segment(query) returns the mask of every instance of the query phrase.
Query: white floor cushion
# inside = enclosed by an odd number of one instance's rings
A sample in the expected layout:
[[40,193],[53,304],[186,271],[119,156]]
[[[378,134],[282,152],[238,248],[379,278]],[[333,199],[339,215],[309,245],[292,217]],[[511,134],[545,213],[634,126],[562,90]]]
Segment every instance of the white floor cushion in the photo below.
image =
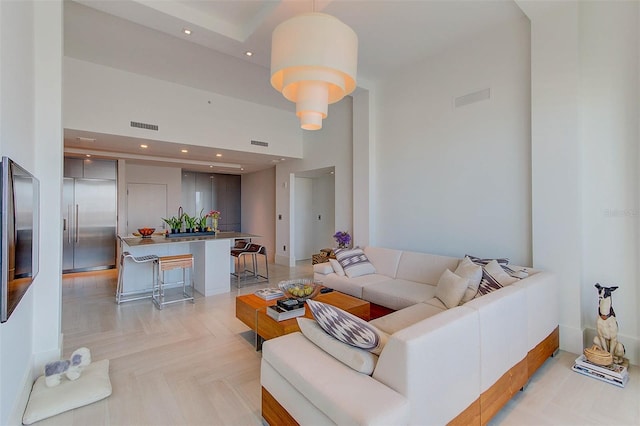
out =
[[81,377],[74,381],[69,381],[65,377],[57,387],[47,387],[45,383],[45,376],[40,376],[34,384],[23,418],[23,424],[28,425],[41,420],[103,399],[111,395],[112,389],[109,374],[109,360],[102,360],[88,365],[82,372]]

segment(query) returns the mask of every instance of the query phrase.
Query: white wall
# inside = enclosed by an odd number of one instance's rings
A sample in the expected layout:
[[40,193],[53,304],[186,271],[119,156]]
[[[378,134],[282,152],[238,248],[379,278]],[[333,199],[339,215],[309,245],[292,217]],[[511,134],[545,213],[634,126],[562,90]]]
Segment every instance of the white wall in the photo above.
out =
[[[458,256],[468,253],[486,257],[509,257],[514,264],[531,265],[531,210],[529,48],[529,21],[524,19],[495,27],[400,72],[391,79],[380,82],[377,97],[377,134],[375,144],[375,210],[377,217],[374,226],[375,244],[388,247]],[[481,90],[490,87],[490,99],[457,108],[453,106],[453,98]]]
[[534,266],[557,272],[559,280],[561,348],[575,353],[592,344],[597,304],[594,283],[621,286],[614,294],[614,305],[620,327],[619,338],[626,346],[629,359],[634,365],[640,363],[640,318],[637,308],[640,304],[637,262],[639,237],[638,214],[638,108],[640,71],[638,62],[640,46],[638,30],[640,7],[639,2],[551,2],[517,1],[531,20],[532,75],[532,153]]
[[[290,112],[197,89],[72,58],[64,57],[64,124],[65,128],[203,146],[300,158],[302,154],[302,134],[295,115]],[[130,127],[130,121],[159,125],[158,131]],[[269,141],[269,148],[251,145],[250,140]]]
[[580,99],[583,180],[582,185],[582,230],[583,234],[582,321],[587,330],[584,344],[589,345],[595,334],[596,309],[598,301],[594,284],[598,282],[605,286],[620,286],[613,294],[613,303],[619,325],[619,340],[625,344],[628,356],[638,364],[640,359],[640,316],[638,312],[640,297],[638,269],[638,222],[640,215],[638,208],[640,186],[638,182],[639,105],[640,72],[639,65],[639,2],[586,2],[580,5],[580,64],[581,74]]
[[62,179],[61,81],[62,73],[62,3],[58,1],[41,2],[23,1],[19,2],[0,2],[0,154],[9,156],[37,176],[41,184],[40,253],[39,274],[8,321],[0,325],[0,424],[19,424],[34,376],[40,374],[43,364],[60,356],[61,338],[60,332],[61,292],[61,217],[60,210]]
[[[304,171],[335,167],[335,228],[341,230],[352,229],[353,199],[353,142],[352,97],[347,97],[337,103],[330,105],[328,116],[323,122],[323,128],[318,131],[304,131],[304,155],[302,160],[285,161],[276,165],[276,259],[276,263],[293,266],[294,260],[290,250],[292,236],[290,214],[292,210],[290,192],[295,173]],[[282,220],[278,220],[278,215],[282,215]],[[283,245],[289,249],[283,251]]]
[[256,242],[267,247],[267,255],[269,262],[273,262],[275,255],[275,224],[276,220],[275,211],[275,167],[254,173],[242,175],[241,186],[242,222],[241,228],[243,232],[249,233],[261,236]]

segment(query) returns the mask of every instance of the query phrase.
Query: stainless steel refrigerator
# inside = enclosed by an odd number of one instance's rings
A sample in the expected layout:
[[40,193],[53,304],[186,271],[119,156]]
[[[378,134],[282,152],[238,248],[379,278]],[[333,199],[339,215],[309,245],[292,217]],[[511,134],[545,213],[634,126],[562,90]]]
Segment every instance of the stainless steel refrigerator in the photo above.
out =
[[106,269],[115,267],[116,261],[116,252],[117,188],[115,180],[72,178],[64,178],[62,211],[63,221],[63,272],[70,272]]

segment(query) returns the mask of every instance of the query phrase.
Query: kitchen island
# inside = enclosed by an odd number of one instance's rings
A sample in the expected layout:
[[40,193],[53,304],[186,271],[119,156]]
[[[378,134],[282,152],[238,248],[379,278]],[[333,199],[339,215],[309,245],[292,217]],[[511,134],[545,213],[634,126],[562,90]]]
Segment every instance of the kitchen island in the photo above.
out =
[[[260,236],[245,233],[231,232],[220,232],[216,235],[200,236],[196,233],[188,237],[168,238],[163,235],[154,236],[150,238],[144,238],[132,236],[119,237],[122,252],[129,251],[133,256],[156,255],[160,257],[181,254],[191,253],[194,257],[194,267],[193,276],[195,290],[205,296],[230,292],[230,276],[232,265],[230,254],[230,249],[238,239],[249,240]],[[150,292],[152,288],[152,273],[151,264],[138,264],[128,260],[124,269],[123,282],[123,291],[127,294]],[[166,281],[178,281],[181,275],[180,271],[167,271]]]

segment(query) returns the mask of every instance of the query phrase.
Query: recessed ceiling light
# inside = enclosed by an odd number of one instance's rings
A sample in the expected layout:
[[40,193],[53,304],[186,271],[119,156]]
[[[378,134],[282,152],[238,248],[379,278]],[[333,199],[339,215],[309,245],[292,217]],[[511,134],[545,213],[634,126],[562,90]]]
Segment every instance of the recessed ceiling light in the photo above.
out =
[[333,171],[331,171],[330,174],[332,175],[336,172]]
[[284,161],[287,159],[283,158],[280,158],[280,161]]
[[186,149],[182,149],[181,152],[184,153],[188,153],[188,150]]
[[247,51],[246,50],[245,55],[251,57],[253,54],[253,52],[249,51]]
[[244,168],[241,167],[240,170],[243,171],[244,171]]
[[211,168],[213,168],[213,165],[208,166]]
[[148,145],[144,144],[142,144],[141,143],[140,148],[148,148]]
[[95,142],[96,140],[95,138],[77,137],[76,139],[80,142]]
[[222,154],[218,153],[217,152],[216,157],[222,157]]
[[86,154],[86,157],[91,157],[91,155],[90,154]]
[[187,28],[183,28],[182,32],[187,35],[191,35],[192,31],[191,30]]

